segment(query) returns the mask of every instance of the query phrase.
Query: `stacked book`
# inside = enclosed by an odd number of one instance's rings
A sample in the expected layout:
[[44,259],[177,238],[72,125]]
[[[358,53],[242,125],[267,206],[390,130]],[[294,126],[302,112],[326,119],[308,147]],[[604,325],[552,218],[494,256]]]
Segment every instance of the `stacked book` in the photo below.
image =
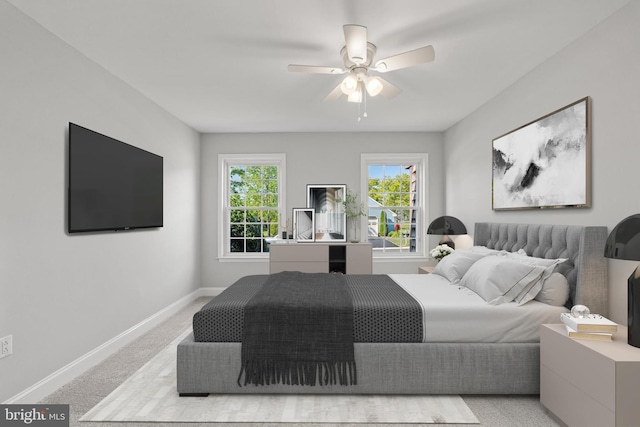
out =
[[575,317],[570,313],[562,313],[560,317],[562,322],[565,324],[569,337],[575,338],[608,341],[612,340],[613,333],[617,331],[617,324],[606,318],[597,314],[590,314],[585,317]]

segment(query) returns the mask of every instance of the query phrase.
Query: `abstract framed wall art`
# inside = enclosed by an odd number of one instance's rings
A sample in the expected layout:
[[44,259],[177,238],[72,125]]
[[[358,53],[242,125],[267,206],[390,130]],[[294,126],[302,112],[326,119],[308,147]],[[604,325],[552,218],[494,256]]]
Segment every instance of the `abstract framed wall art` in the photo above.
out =
[[315,240],[318,241],[346,242],[346,213],[342,202],[346,196],[346,185],[325,185],[309,184],[307,187],[307,208],[311,208],[314,210],[315,224]]
[[492,181],[492,208],[495,210],[591,207],[591,151],[590,98],[586,97],[579,100],[493,140]]
[[293,235],[295,240],[299,242],[314,242],[315,238],[315,212],[313,208],[293,208]]

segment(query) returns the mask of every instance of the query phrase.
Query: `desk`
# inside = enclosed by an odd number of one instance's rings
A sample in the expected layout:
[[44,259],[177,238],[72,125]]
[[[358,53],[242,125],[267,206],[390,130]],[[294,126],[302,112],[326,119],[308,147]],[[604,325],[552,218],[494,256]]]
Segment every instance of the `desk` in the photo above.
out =
[[372,274],[372,245],[368,243],[344,243],[340,244],[308,243],[301,243],[281,244],[270,244],[270,274],[285,271],[298,271],[311,273],[316,272],[340,272],[348,274]]

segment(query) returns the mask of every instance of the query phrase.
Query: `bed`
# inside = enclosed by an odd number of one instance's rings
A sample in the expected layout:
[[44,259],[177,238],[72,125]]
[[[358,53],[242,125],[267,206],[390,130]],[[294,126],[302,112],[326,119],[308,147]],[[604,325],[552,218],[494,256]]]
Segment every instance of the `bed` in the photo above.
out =
[[[232,337],[225,342],[197,342],[193,333],[184,339],[177,347],[177,391],[182,396],[223,393],[400,394],[539,394],[539,341],[537,336],[539,323],[558,323],[559,313],[574,304],[585,304],[594,312],[607,315],[607,264],[602,254],[607,234],[606,227],[559,225],[479,223],[475,227],[474,246],[548,260],[560,260],[552,271],[562,273],[569,285],[569,299],[564,307],[555,307],[544,317],[530,325],[528,320],[518,317],[523,309],[544,305],[534,300],[515,308],[513,303],[501,305],[513,311],[499,322],[512,323],[505,330],[526,329],[511,337],[506,333],[492,333],[488,324],[478,329],[490,331],[482,336],[466,327],[456,327],[454,322],[442,320],[440,328],[424,327],[422,342],[354,342],[353,348],[358,375],[358,384],[313,386],[274,384],[266,386],[242,385],[238,380],[241,364],[242,344]],[[434,293],[437,288],[466,295],[471,305],[452,306],[453,310],[473,321],[485,318],[482,307],[473,301],[472,292],[460,284],[443,283],[444,278],[433,275],[391,275],[409,294]]]

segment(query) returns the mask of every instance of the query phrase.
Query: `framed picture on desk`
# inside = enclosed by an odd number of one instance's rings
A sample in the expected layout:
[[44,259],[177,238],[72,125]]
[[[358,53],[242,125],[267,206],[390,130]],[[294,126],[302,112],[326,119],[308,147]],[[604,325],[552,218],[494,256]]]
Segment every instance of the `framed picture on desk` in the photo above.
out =
[[293,238],[299,242],[315,242],[315,220],[314,209],[310,208],[293,208]]
[[337,185],[311,184],[307,186],[307,208],[313,209],[315,218],[315,241],[323,241],[346,242],[346,214],[343,202],[346,197],[346,185]]

